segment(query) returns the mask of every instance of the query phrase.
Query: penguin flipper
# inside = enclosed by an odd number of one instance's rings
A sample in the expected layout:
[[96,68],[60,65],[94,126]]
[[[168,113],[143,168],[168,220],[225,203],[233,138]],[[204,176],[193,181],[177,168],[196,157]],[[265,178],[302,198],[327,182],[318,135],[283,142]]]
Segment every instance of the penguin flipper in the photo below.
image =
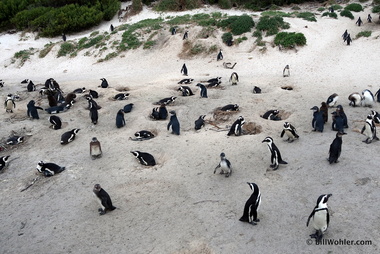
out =
[[282,138],[284,136],[285,132],[285,130],[282,130],[280,137]]
[[308,227],[309,226],[309,222],[312,216],[313,217],[315,213],[315,210],[313,210],[313,212],[309,215],[306,226]]

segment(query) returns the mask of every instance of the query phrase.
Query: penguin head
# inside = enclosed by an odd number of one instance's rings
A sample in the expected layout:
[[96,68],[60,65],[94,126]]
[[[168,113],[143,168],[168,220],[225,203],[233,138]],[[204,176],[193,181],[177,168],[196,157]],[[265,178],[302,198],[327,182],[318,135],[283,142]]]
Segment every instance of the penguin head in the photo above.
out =
[[367,119],[372,120],[373,118],[373,116],[372,115],[368,115],[367,118]]
[[337,111],[343,112],[344,110],[343,111],[343,106],[341,105],[337,105]]
[[9,155],[7,156],[1,157],[1,160],[5,163],[7,163],[10,156]]
[[176,99],[176,97],[172,96],[171,99],[173,103]]
[[132,153],[137,159],[138,157],[140,152],[138,151],[130,151],[130,153]]
[[41,173],[42,173],[42,168],[44,164],[44,162],[43,161],[39,161],[36,167],[37,170]]
[[327,207],[327,203],[330,196],[331,198],[332,194],[323,194],[322,196],[321,194],[317,200],[317,207],[320,208]]
[[316,106],[313,107],[309,110],[313,110],[314,112],[318,112],[319,110],[320,109]]
[[239,109],[239,105],[238,104],[234,104],[233,108],[237,111]]
[[172,109],[169,113],[174,116],[175,114],[176,116],[176,112],[173,110]]
[[279,110],[273,110],[273,114],[278,114],[279,112]]
[[265,138],[262,142],[262,143],[266,142],[270,144],[271,143],[273,143],[273,139],[272,138],[268,136],[268,137]]
[[283,128],[289,128],[290,126],[291,125],[287,122],[285,122],[283,126],[285,127]]
[[222,159],[225,158],[225,153],[223,151],[220,155],[220,156]]
[[258,191],[258,186],[254,183],[247,182],[247,183],[253,192],[255,192],[255,190]]
[[338,131],[336,135],[336,137],[342,137],[343,135],[347,135],[347,133],[339,131]]
[[139,138],[140,136],[141,138],[140,133],[141,132],[136,132],[134,135],[134,136]]
[[92,140],[92,142],[94,142],[98,141],[96,137],[93,137]]
[[17,138],[17,142],[20,143],[22,143],[24,141],[24,137],[22,136],[21,136]]
[[95,184],[93,190],[93,191],[98,192],[102,189],[100,185],[101,184]]

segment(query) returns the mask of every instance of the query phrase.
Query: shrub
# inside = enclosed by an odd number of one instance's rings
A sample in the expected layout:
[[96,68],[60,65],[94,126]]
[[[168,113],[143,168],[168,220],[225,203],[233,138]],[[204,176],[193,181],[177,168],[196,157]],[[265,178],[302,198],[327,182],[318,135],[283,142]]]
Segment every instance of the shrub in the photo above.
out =
[[317,11],[322,12],[326,9],[323,7],[319,7],[317,10]]
[[349,10],[345,9],[341,11],[340,14],[341,16],[351,18],[349,19],[354,19],[354,16],[353,15]]
[[66,56],[68,54],[70,54],[74,52],[76,48],[75,45],[69,42],[65,42],[63,43],[62,43],[57,55],[57,57]]
[[282,17],[278,16],[271,17],[267,16],[262,16],[264,17],[261,17],[256,27],[258,30],[265,31],[267,36],[273,35],[278,33],[280,29],[287,29],[290,27],[288,23],[284,21]]
[[150,40],[148,42],[147,40],[144,44],[143,49],[151,49],[156,43],[156,41]]
[[181,1],[173,0],[162,0],[158,2],[159,3],[155,6],[155,10],[158,11],[182,11],[188,9],[194,9],[200,7],[202,2],[198,0],[185,0]]
[[217,45],[213,45],[209,48],[208,53],[214,53],[218,51],[218,49]]
[[355,12],[358,12],[363,11],[363,8],[361,4],[356,3],[352,3],[348,5],[343,9]]
[[343,9],[344,8],[340,5],[336,4],[330,6],[334,9],[334,11]]
[[380,5],[376,6],[375,5],[372,9],[372,12],[375,13],[380,13]]
[[132,12],[136,14],[137,13],[141,12],[143,8],[142,1],[140,0],[132,0]]
[[23,50],[19,51],[14,54],[14,58],[19,59],[20,59],[20,66],[22,66],[29,58],[30,60],[30,56],[34,54],[34,48],[30,48],[27,50]]
[[219,27],[226,28],[230,29],[232,34],[237,35],[239,35],[246,32],[249,32],[254,25],[255,25],[253,20],[251,16],[246,15],[243,15],[239,16],[231,16],[226,19],[221,20],[217,25]]
[[326,16],[337,19],[338,16],[337,15],[334,11],[334,13],[329,12],[325,12],[321,15],[323,16],[321,17]]
[[206,49],[203,45],[199,44],[197,44],[193,46],[190,50],[190,52],[192,55],[196,55],[206,51]]
[[265,11],[260,15],[265,16],[274,16],[287,17],[291,17],[291,14],[290,13],[286,13],[281,11]]
[[229,45],[228,44],[232,42],[233,38],[232,34],[229,32],[225,33],[222,35],[222,40],[225,44]]
[[356,36],[356,40],[357,39],[361,37],[370,37],[372,33],[372,31],[363,31],[359,32]]
[[308,21],[315,22],[317,21],[315,17],[314,13],[308,12],[303,12],[296,14],[297,19],[298,18],[301,18]]
[[41,50],[39,54],[39,58],[44,58],[51,50],[55,45],[56,44],[54,44],[50,42],[50,43],[45,45],[44,47],[45,48]]
[[222,9],[230,9],[232,6],[232,4],[230,0],[219,0],[218,3],[219,7]]
[[305,36],[301,33],[297,33],[291,32],[292,33],[285,32],[281,32],[277,34],[274,40],[274,43],[277,45],[281,45],[284,47],[289,48],[297,46],[295,45],[301,46],[306,45],[306,40]]

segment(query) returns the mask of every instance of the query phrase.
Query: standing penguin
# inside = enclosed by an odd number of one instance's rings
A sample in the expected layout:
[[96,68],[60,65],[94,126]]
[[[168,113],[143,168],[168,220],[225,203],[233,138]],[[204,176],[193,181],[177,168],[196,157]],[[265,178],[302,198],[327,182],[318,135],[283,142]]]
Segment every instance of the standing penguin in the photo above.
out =
[[221,160],[217,166],[216,166],[214,170],[214,175],[216,172],[216,170],[220,168],[220,174],[225,174],[225,177],[229,177],[231,175],[232,171],[232,167],[230,161],[225,157],[225,153],[222,152],[220,155]]
[[102,81],[101,86],[101,88],[107,88],[109,86],[108,81],[104,78],[99,79]]
[[62,123],[60,117],[53,115],[51,116],[49,116],[49,121],[52,125],[51,128],[53,128],[55,130],[61,129],[62,125]]
[[348,35],[348,33],[347,28],[342,36],[342,37],[345,42]]
[[125,124],[124,112],[123,109],[121,109],[117,112],[116,119],[116,126],[117,128],[121,128],[121,127],[125,126],[126,122]]
[[359,17],[355,24],[358,24],[356,25],[361,26],[363,23],[360,17]]
[[333,131],[344,132],[343,130],[344,126],[344,120],[339,111],[338,110],[332,113],[332,129]]
[[308,227],[309,225],[310,220],[311,220],[311,224],[316,231],[316,233],[310,235],[311,238],[315,238],[319,242],[322,238],[324,233],[327,229],[329,225],[329,213],[327,203],[328,199],[333,195],[331,194],[322,194],[317,200],[317,204],[308,218],[306,226]]
[[342,145],[342,136],[345,135],[346,135],[346,133],[338,131],[335,138],[330,146],[329,153],[329,158],[328,160],[330,164],[335,163],[337,163],[341,153]]
[[170,119],[170,120],[167,126],[167,130],[171,129],[170,128],[171,126],[172,130],[172,133],[178,135],[180,135],[180,124],[176,115],[176,113],[174,110],[169,112],[171,114]]
[[294,140],[299,138],[299,135],[298,135],[295,127],[289,123],[287,122],[285,122],[283,126],[283,129],[280,136],[281,136],[282,139],[285,133],[288,137],[287,141],[289,142],[293,142]]
[[98,111],[97,107],[91,107],[90,110],[89,114],[92,122],[95,126],[98,122]]
[[232,85],[237,85],[237,84],[239,81],[238,74],[235,72],[233,72],[230,77],[229,81],[230,81]]
[[189,31],[185,31],[184,35],[183,36],[183,40],[187,39],[188,37],[188,35]]
[[335,94],[330,95],[327,100],[326,103],[328,106],[329,107],[333,107],[335,106],[337,102],[339,97],[338,94],[334,93]]
[[151,115],[152,118],[156,120],[166,120],[167,116],[168,116],[168,112],[166,108],[165,104],[161,104],[160,107],[153,108]]
[[283,77],[289,77],[290,75],[290,69],[289,65],[286,65],[283,70]]
[[345,40],[343,41],[347,42],[347,45],[350,45],[352,41],[351,36],[350,38],[350,34],[348,34],[345,38]]
[[32,118],[33,119],[39,119],[39,115],[37,109],[43,110],[43,108],[36,106],[35,107],[35,102],[36,101],[32,100],[27,104],[27,116]]
[[376,99],[377,100],[375,101],[380,102],[380,89],[375,93]]
[[100,215],[104,215],[107,211],[112,211],[116,209],[117,208],[113,206],[112,201],[109,195],[100,185],[101,184],[95,184],[93,190],[94,195],[96,196],[101,206],[102,207],[98,209]]
[[345,113],[342,105],[338,105],[337,108],[337,113],[338,111],[340,115],[343,119],[343,128],[348,128],[348,121],[347,117]]
[[222,60],[223,60],[223,54],[221,48],[217,56],[217,61]]
[[26,79],[21,82],[22,83],[28,83],[27,86],[27,91],[30,92],[35,91],[36,89],[36,88],[33,82],[31,81],[33,80]]
[[73,141],[74,140],[75,140],[76,135],[79,131],[81,129],[75,128],[70,131],[66,132],[61,135],[61,142],[60,140],[61,145],[64,145],[69,143]]
[[90,155],[93,160],[102,156],[102,151],[100,142],[98,141],[96,137],[93,137],[90,143]]
[[188,72],[185,62],[182,67],[180,72],[184,74],[182,75],[188,76]]
[[111,23],[110,27],[110,31],[113,32],[114,31],[114,27]]
[[6,99],[4,105],[5,108],[7,113],[13,113],[13,108],[17,107],[16,106],[15,102],[14,101],[13,96],[12,94],[8,94]]
[[313,116],[312,123],[313,131],[316,131],[323,132],[324,126],[324,121],[323,117],[322,112],[320,112],[318,107],[316,106],[310,109],[313,110]]
[[324,118],[324,122],[325,124],[328,120],[328,107],[326,103],[324,102],[322,102],[319,111],[322,112],[323,120]]
[[201,115],[195,122],[195,130],[200,130],[205,124],[205,123],[204,119],[206,115]]
[[257,213],[259,209],[261,202],[261,195],[260,191],[258,187],[255,183],[251,183],[247,182],[253,192],[250,197],[246,202],[244,208],[243,215],[239,220],[243,222],[247,222],[252,224],[253,225],[257,225],[257,222],[261,221],[257,218]]
[[195,86],[198,86],[200,90],[200,94],[201,98],[208,98],[207,93],[207,89],[203,84],[199,83]]
[[361,135],[362,134],[366,135],[367,139],[362,142],[366,142],[368,144],[372,142],[372,140],[379,140],[379,139],[376,134],[376,126],[374,122],[373,117],[372,115],[368,115],[364,125],[361,131]]
[[67,39],[65,34],[63,32],[62,34],[62,39],[65,43],[66,42],[66,38]]
[[270,137],[266,137],[262,142],[262,143],[266,142],[268,146],[268,148],[271,153],[271,163],[273,163],[269,166],[274,169],[272,170],[277,170],[279,166],[279,164],[289,164],[285,161],[283,161],[279,150],[275,144],[274,143],[272,138]]
[[239,116],[237,120],[233,123],[227,135],[228,136],[234,135],[236,136],[240,136],[242,133],[242,127],[245,123],[245,119],[241,116]]

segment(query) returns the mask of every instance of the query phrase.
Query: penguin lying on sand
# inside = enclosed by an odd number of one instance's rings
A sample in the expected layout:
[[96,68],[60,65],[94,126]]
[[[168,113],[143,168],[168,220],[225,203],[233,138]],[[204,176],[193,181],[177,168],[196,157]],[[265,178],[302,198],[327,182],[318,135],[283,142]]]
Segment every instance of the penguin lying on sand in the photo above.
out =
[[54,175],[59,173],[65,170],[65,167],[62,167],[54,163],[46,163],[42,161],[39,161],[37,165],[36,169],[45,176],[47,177],[54,176]]

